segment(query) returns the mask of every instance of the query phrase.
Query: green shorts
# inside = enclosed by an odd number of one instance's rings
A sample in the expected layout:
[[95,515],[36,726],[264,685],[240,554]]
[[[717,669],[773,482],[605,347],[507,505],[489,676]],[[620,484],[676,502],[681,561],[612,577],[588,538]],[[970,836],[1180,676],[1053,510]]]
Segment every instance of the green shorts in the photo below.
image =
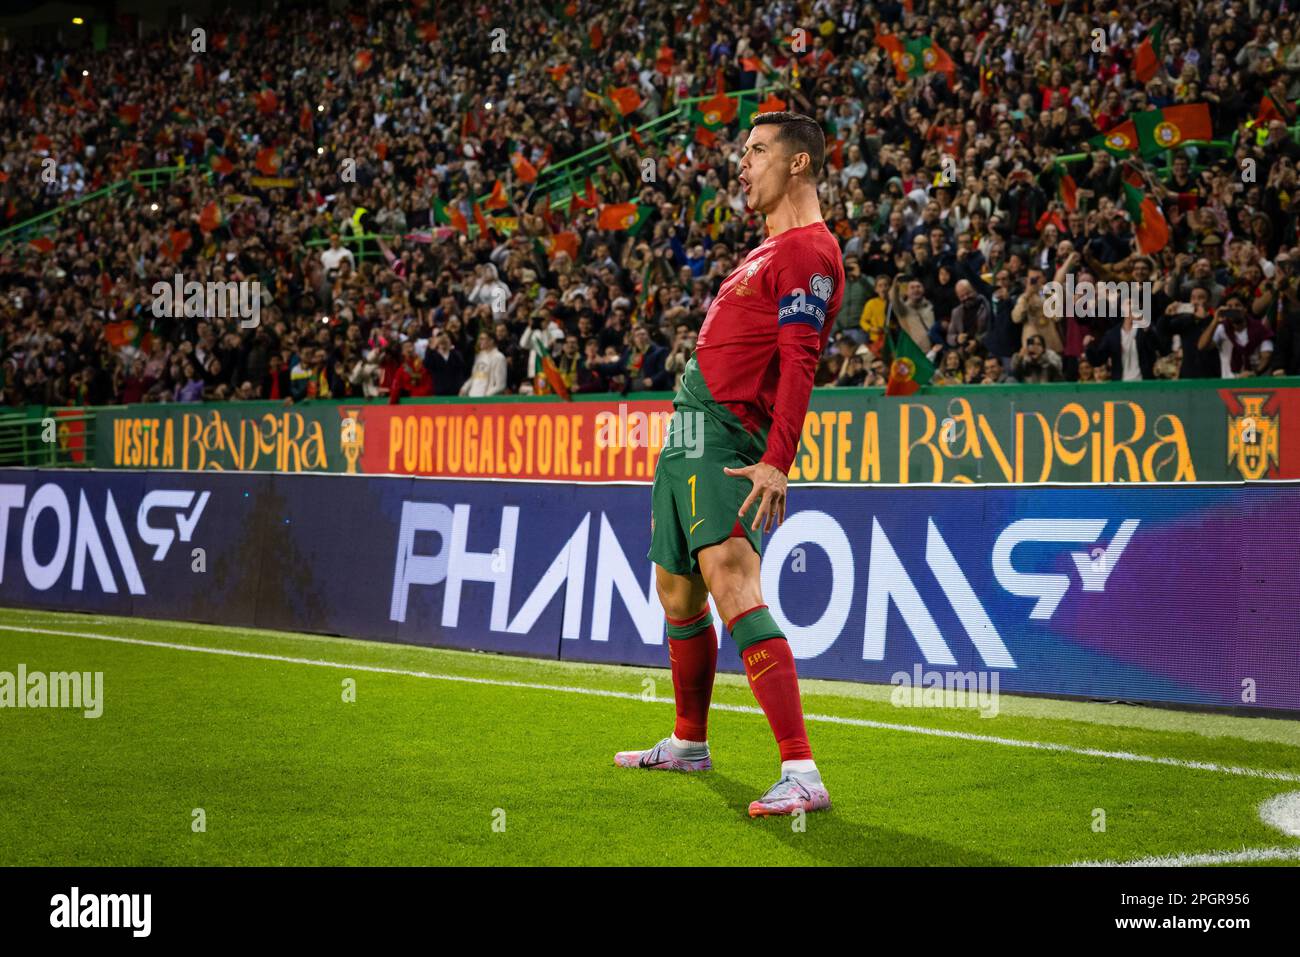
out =
[[753,487],[748,479],[726,475],[724,467],[739,468],[757,463],[764,450],[766,435],[748,435],[737,421],[729,422],[687,392],[679,391],[663,449],[657,461],[652,492],[651,541],[648,558],[674,575],[698,574],[697,550],[736,535],[746,537],[757,554],[762,555],[762,531],[749,528],[761,503],[757,499],[741,521],[737,513]]

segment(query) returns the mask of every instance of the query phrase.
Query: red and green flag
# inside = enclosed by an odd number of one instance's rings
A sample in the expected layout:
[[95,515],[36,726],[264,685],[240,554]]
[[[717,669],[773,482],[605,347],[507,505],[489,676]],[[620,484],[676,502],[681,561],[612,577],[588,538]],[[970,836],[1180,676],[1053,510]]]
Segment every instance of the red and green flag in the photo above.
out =
[[606,91],[606,96],[620,116],[626,116],[634,112],[640,107],[642,100],[634,85],[616,88],[612,87]]
[[1144,157],[1178,147],[1188,141],[1210,141],[1214,137],[1209,106],[1205,103],[1168,107],[1162,110],[1151,110],[1132,114],[1131,118],[1136,131],[1139,150]]
[[1077,185],[1072,176],[1067,172],[1063,172],[1060,177],[1058,185],[1061,201],[1069,212],[1075,212],[1078,206]]
[[198,221],[199,228],[205,235],[213,232],[226,221],[215,201],[211,201],[201,211]]
[[[883,33],[880,29],[880,23],[876,23],[875,44],[883,49],[898,70],[898,65],[903,53],[903,44],[901,38],[894,34]],[[906,79],[906,74],[901,72],[899,79]]]
[[280,171],[281,161],[278,149],[270,147],[259,149],[254,164],[255,168],[264,175],[270,177],[274,176]]
[[601,207],[598,219],[598,229],[627,232],[631,235],[636,235],[648,219],[653,207],[635,203],[621,203],[619,204],[608,204]]
[[545,249],[548,258],[552,258],[559,253],[566,253],[571,259],[576,261],[578,253],[579,241],[577,233],[570,231],[562,231],[546,238]]
[[495,211],[505,209],[509,204],[509,199],[507,195],[503,184],[500,179],[496,179],[492,191],[489,197],[485,200],[484,205],[487,209]]
[[954,86],[956,67],[951,57],[928,36],[902,41],[896,35],[876,33],[876,41],[890,56],[895,68],[897,77],[900,82],[932,72],[944,72],[950,89]]
[[133,126],[138,124],[141,118],[142,112],[142,106],[135,104],[125,104],[116,110],[116,123],[120,126]]
[[1255,119],[1248,124],[1248,126],[1264,125],[1274,120],[1282,121],[1284,123],[1288,123],[1288,109],[1285,103],[1279,100],[1270,92],[1266,92],[1261,100]]
[[435,197],[433,203],[434,216],[435,224],[449,226],[466,235],[468,234],[468,224],[462,212],[454,205],[449,206],[443,203]]
[[255,105],[257,110],[260,115],[269,115],[275,113],[278,108],[279,102],[276,93],[270,89],[266,89],[256,94],[254,98]]
[[511,158],[512,169],[516,178],[523,183],[532,183],[536,181],[538,177],[538,170],[527,160],[522,153],[515,153]]
[[192,233],[187,229],[171,230],[167,239],[163,244],[162,253],[170,260],[179,261],[180,257],[192,242]]
[[571,201],[571,206],[581,209],[589,209],[596,208],[599,204],[600,198],[596,191],[589,175],[585,181],[585,187],[584,194],[580,195],[574,190]]
[[713,131],[733,121],[737,115],[738,105],[735,99],[727,96],[723,93],[719,93],[707,100],[700,102],[691,112],[691,118],[697,125],[701,125]]
[[934,373],[934,366],[908,334],[899,332],[893,339],[893,357],[885,394],[901,396],[911,395],[930,381]]
[[1162,249],[1168,244],[1170,237],[1169,225],[1158,205],[1146,193],[1141,178],[1134,173],[1125,174],[1123,183],[1125,204],[1134,225],[1135,236],[1139,250],[1144,255],[1150,255]]
[[1138,147],[1138,138],[1136,126],[1133,120],[1129,119],[1104,133],[1094,137],[1087,142],[1090,148],[1104,150],[1112,155],[1119,156],[1126,156],[1136,151]]
[[1134,57],[1134,71],[1139,81],[1145,84],[1150,82],[1157,75],[1163,56],[1163,23],[1156,23],[1136,49]]
[[706,215],[706,208],[715,198],[717,194],[717,188],[707,186],[700,190],[699,197],[692,212],[692,221],[698,222],[704,219]]
[[472,213],[475,223],[479,230],[479,236],[481,237],[486,235],[490,228],[488,222],[476,200],[472,204]]

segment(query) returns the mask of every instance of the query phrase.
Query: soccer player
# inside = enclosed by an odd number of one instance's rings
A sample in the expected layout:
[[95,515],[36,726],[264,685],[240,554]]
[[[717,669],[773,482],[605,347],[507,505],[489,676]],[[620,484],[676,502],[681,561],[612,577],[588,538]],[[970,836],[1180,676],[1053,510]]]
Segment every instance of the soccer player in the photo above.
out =
[[742,154],[739,181],[749,207],[765,216],[768,237],[725,279],[709,310],[674,401],[674,413],[656,469],[652,495],[652,542],[648,557],[656,563],[656,588],[665,613],[676,710],[675,731],[649,750],[618,753],[614,761],[622,767],[699,772],[712,767],[707,738],[707,720],[719,643],[708,601],[710,594],[736,643],[753,692],[777,740],[781,761],[781,779],[749,807],[751,817],[827,809],[831,802],[813,758],[805,729],[793,654],[760,593],[761,536],[785,519],[788,472],[795,456],[816,370],[842,299],[844,272],[838,244],[823,221],[816,187],[825,158],[825,135],[815,120],[789,111],[757,115]]

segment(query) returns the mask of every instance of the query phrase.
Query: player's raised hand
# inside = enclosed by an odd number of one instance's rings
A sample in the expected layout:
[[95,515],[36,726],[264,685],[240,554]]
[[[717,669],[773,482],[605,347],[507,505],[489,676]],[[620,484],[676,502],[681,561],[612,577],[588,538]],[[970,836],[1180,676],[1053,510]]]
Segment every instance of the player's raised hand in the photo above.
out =
[[724,467],[723,472],[729,476],[749,479],[752,483],[751,491],[740,508],[738,516],[742,518],[757,497],[762,497],[750,530],[758,529],[761,523],[766,534],[785,519],[788,478],[783,472],[768,463],[760,462],[753,465],[737,468]]

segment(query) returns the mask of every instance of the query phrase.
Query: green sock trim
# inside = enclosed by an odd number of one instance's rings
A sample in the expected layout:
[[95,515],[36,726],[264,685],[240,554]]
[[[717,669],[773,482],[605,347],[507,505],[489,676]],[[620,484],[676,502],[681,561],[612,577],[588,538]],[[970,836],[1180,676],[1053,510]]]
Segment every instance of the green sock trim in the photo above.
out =
[[714,622],[711,610],[707,606],[703,617],[683,625],[675,625],[670,623],[666,625],[667,635],[670,640],[682,640],[691,638],[711,627]]
[[742,655],[747,648],[760,641],[775,637],[783,637],[783,633],[767,608],[763,607],[747,613],[743,616],[728,630]]

